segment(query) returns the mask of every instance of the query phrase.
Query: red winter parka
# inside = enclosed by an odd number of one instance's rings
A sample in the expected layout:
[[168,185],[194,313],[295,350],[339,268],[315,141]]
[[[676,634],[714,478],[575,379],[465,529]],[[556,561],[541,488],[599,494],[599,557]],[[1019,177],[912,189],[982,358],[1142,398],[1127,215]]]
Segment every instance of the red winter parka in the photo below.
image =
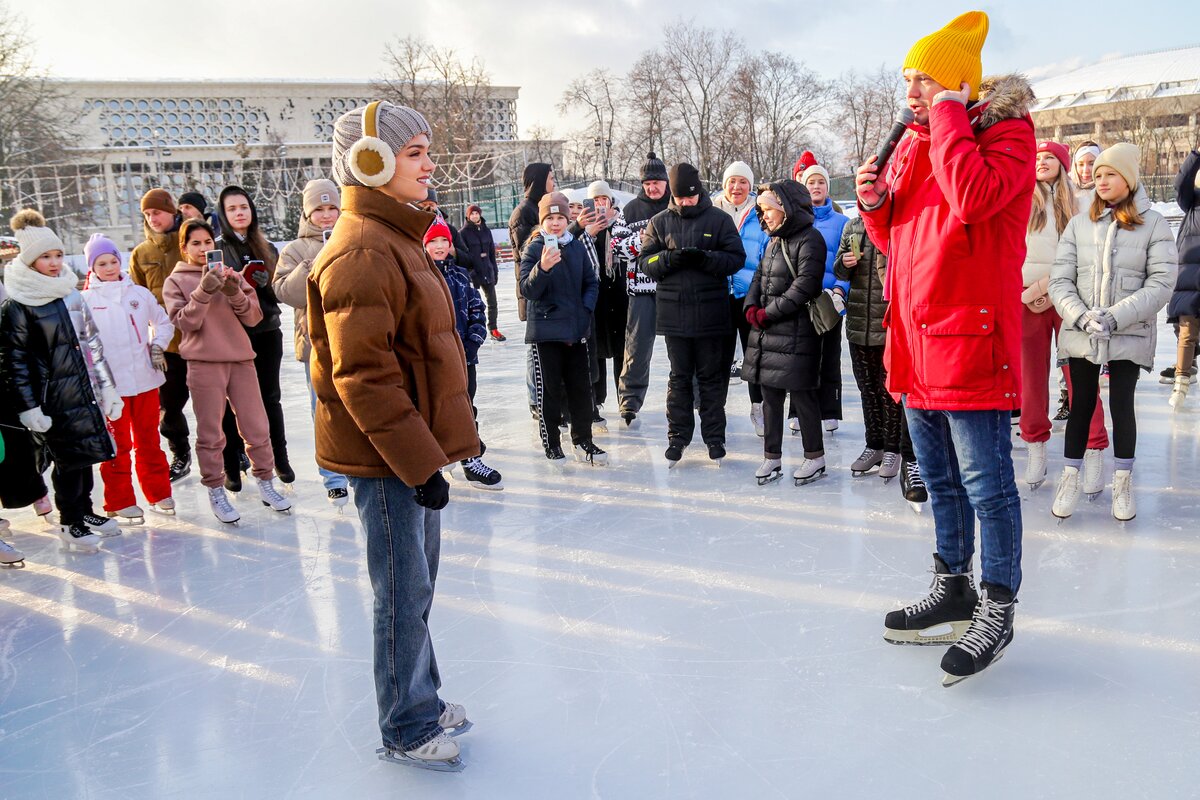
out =
[[980,103],[968,109],[956,101],[942,101],[931,107],[929,128],[913,127],[889,162],[889,194],[876,209],[862,209],[868,236],[888,257],[886,294],[891,303],[885,317],[887,386],[893,396],[907,395],[908,406],[930,410],[1014,410],[1020,406],[1020,384],[1022,265],[1026,254],[1025,237],[1035,179],[1035,135],[1028,108],[1034,97],[1028,83],[1018,75],[984,80]]

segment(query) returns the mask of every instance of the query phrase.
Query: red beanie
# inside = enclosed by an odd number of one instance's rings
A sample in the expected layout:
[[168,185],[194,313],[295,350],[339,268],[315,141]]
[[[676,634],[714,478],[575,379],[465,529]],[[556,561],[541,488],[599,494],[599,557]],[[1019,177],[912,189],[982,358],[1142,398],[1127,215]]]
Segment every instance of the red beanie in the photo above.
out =
[[1055,156],[1060,162],[1063,169],[1070,172],[1072,168],[1070,153],[1066,146],[1057,142],[1046,140],[1039,143],[1037,150],[1038,153],[1045,152],[1049,152]]
[[795,163],[792,172],[793,178],[797,173],[801,173],[810,167],[818,164],[816,157],[811,151],[805,150]]
[[448,227],[442,219],[438,218],[430,227],[425,234],[423,240],[423,244],[426,245],[434,239],[441,237],[447,239],[448,243],[451,239],[451,233]]

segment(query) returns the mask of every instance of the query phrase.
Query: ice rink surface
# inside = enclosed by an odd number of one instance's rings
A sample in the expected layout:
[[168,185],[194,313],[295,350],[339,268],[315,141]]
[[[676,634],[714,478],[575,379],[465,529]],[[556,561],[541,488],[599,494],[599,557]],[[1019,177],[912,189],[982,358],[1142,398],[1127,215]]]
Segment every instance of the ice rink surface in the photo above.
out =
[[[488,463],[503,472],[505,490],[490,494],[452,482],[432,624],[447,699],[466,704],[475,729],[461,738],[467,770],[450,776],[381,763],[371,664],[371,601],[362,531],[351,506],[340,516],[327,504],[313,464],[308,402],[299,363],[283,362],[291,458],[299,473],[294,516],[275,515],[243,491],[241,527],[224,527],[211,516],[196,472],[175,488],[180,513],[105,541],[98,555],[65,554],[31,509],[5,513],[28,567],[0,572],[0,798],[692,798],[1179,798],[1200,796],[1200,451],[1200,395],[1172,414],[1156,370],[1173,363],[1174,337],[1162,325],[1155,371],[1139,387],[1138,518],[1124,526],[1111,519],[1109,491],[1059,526],[1048,513],[1062,456],[1061,424],[1051,440],[1050,480],[1033,494],[1024,486],[1025,572],[1014,644],[992,671],[950,689],[940,686],[940,647],[896,647],[881,638],[883,614],[925,593],[933,547],[932,516],[912,513],[895,482],[850,477],[848,466],[862,448],[862,417],[848,359],[844,358],[845,422],[826,442],[831,474],[811,486],[754,484],[762,447],[750,426],[745,386],[730,387],[728,457],[717,470],[697,444],[670,473],[663,462],[666,359],[660,340],[642,429],[619,433],[614,401],[606,409],[612,431],[596,439],[612,456],[612,466],[552,468],[544,458],[525,404],[523,335],[513,309],[511,271],[499,281],[506,343],[483,347],[478,401]],[[799,440],[785,441],[785,474],[799,465]]]

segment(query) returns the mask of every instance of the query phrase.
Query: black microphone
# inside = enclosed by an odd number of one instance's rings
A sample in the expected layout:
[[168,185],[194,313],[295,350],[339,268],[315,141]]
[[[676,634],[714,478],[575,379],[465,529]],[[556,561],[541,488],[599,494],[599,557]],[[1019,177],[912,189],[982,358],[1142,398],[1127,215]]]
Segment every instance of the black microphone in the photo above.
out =
[[898,114],[894,124],[885,140],[882,144],[877,154],[876,168],[878,176],[883,176],[886,165],[907,128],[914,121],[914,112],[906,106]]

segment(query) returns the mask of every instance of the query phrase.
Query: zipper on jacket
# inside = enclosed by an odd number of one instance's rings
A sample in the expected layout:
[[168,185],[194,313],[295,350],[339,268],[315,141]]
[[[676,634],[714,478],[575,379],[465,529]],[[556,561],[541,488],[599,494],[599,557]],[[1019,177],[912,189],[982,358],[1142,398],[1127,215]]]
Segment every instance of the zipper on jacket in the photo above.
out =
[[142,340],[136,322],[130,313],[129,319],[133,328],[139,344],[141,344]]

